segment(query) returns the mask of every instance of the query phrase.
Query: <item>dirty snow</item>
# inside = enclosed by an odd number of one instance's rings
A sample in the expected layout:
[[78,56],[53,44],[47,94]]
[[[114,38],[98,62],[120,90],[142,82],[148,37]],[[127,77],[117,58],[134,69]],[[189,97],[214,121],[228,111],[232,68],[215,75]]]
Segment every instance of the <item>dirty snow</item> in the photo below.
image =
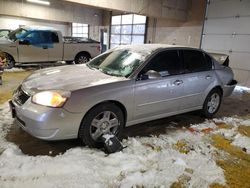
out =
[[246,136],[242,135],[238,133],[234,138],[232,144],[236,146],[243,148],[241,149],[245,148],[247,153],[250,154],[250,138]]
[[25,71],[25,69],[19,68],[15,68],[17,67],[9,69],[4,69],[4,72],[21,72]]
[[[142,185],[145,187],[168,187],[182,177],[186,177],[189,187],[208,187],[212,182],[225,183],[223,170],[217,166],[213,157],[215,149],[207,142],[206,137],[199,133],[193,133],[186,129],[168,129],[166,134],[158,136],[129,138],[123,141],[123,145],[128,147],[121,152],[108,155],[101,151],[84,147],[78,147],[70,149],[63,154],[55,157],[47,156],[30,156],[23,154],[21,150],[14,144],[6,141],[5,137],[13,121],[10,116],[7,103],[0,105],[0,187],[92,187],[130,187],[138,185]],[[181,153],[172,146],[178,141],[184,139],[191,151],[187,154]]]
[[[0,187],[23,187],[27,188],[32,187],[88,187],[99,188],[119,187],[123,188],[139,186],[148,187],[168,187],[175,182],[180,181],[189,187],[209,187],[210,184],[215,183],[225,184],[223,170],[215,163],[217,150],[210,143],[208,132],[215,134],[221,134],[227,138],[234,145],[245,149],[248,154],[250,150],[250,138],[240,134],[237,129],[241,125],[250,126],[250,120],[232,117],[226,117],[218,119],[207,120],[200,124],[196,124],[192,125],[188,128],[178,129],[172,126],[166,129],[166,133],[158,136],[142,137],[137,137],[125,139],[122,144],[127,147],[120,152],[109,155],[107,155],[102,151],[85,147],[77,147],[70,149],[63,154],[54,157],[48,156],[29,156],[22,153],[18,146],[5,140],[5,136],[13,123],[7,103],[0,106]],[[176,146],[179,141],[183,141],[184,145],[188,152],[186,154],[179,151]],[[217,124],[224,123],[233,127],[230,129],[218,128]],[[239,88],[235,92],[245,92],[245,89]]]
[[250,93],[250,88],[243,86],[237,85],[234,90],[233,95],[237,95],[239,93]]

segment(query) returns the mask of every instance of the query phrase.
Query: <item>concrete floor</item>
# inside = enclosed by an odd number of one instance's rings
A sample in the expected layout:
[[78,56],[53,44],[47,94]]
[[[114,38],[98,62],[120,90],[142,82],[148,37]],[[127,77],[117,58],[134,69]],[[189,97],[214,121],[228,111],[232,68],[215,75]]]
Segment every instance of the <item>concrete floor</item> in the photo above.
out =
[[[39,155],[50,155],[54,156],[58,154],[63,153],[67,150],[71,148],[81,146],[80,142],[77,140],[70,140],[49,142],[40,140],[35,138],[31,136],[25,132],[14,123],[6,138],[8,141],[13,142],[20,147],[23,153],[34,156]],[[200,112],[194,112],[175,116],[158,120],[140,124],[126,128],[123,134],[124,138],[128,137],[143,136],[157,135],[166,133],[167,129],[166,128],[170,126],[174,126],[177,128],[188,127],[192,124],[200,123],[205,120],[202,116],[201,118]],[[226,116],[228,117],[237,116],[242,116],[250,114],[250,94],[239,94],[228,97],[223,100],[221,107],[219,111],[215,117],[218,118]],[[3,83],[7,85],[7,86],[0,86],[2,92],[10,92],[11,89],[12,91],[15,84],[16,86],[21,82],[14,77],[7,77],[11,83],[11,87],[8,88],[8,83]],[[25,71],[22,75],[26,75]],[[7,75],[11,73],[5,73]]]

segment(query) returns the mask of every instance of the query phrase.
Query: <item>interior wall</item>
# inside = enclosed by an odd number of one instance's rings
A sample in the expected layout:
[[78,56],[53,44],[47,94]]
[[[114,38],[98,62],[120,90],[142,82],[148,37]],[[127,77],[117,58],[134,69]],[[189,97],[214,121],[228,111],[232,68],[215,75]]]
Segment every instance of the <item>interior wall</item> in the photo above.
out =
[[33,19],[22,18],[18,17],[0,16],[0,29],[9,29],[13,30],[18,28],[21,26],[44,26],[56,28],[62,32],[63,36],[71,36],[71,27],[70,23],[58,22],[48,21]]
[[[0,17],[3,18],[3,16],[10,16],[15,19],[13,22],[7,23],[7,26],[10,27],[11,23],[21,21],[25,21],[27,23],[34,22],[45,24],[47,23],[49,25],[53,23],[52,25],[56,22],[55,26],[67,24],[74,22],[89,24],[89,31],[90,37],[96,40],[99,40],[99,27],[102,26],[102,17],[104,11],[102,10],[71,3],[65,1],[57,0],[49,1],[51,2],[50,6],[47,6],[31,3],[26,2],[26,0],[0,0]],[[65,34],[70,34],[68,30]],[[25,19],[29,19],[29,22]]]
[[189,46],[194,47],[199,47],[200,45],[201,36],[204,16],[205,10],[205,0],[191,0],[188,5],[189,10],[188,14],[187,21],[180,21],[171,19],[153,18],[152,17],[148,19],[147,38],[147,43],[161,43],[181,45]]
[[[97,7],[114,11],[119,11],[124,13],[128,13],[141,14],[150,17],[162,18],[180,20],[184,21],[187,19],[188,9],[187,4],[188,6],[190,0],[67,0],[65,1],[71,2],[88,5],[89,6]],[[201,0],[197,0],[195,1],[199,1]]]

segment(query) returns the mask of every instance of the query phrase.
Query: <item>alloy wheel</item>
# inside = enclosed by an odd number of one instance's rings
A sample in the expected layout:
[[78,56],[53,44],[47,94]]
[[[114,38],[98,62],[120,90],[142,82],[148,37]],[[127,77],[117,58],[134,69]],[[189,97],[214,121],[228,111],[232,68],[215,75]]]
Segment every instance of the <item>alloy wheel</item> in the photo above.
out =
[[120,123],[119,122],[118,117],[113,112],[109,111],[104,111],[99,114],[92,120],[90,130],[90,134],[93,140],[97,141],[103,134],[116,134]]

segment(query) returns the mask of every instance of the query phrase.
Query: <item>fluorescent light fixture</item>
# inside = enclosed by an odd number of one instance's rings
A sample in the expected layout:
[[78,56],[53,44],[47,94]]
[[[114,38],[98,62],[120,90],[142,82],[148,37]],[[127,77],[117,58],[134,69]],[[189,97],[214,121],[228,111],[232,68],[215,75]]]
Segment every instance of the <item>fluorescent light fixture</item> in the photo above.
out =
[[45,5],[50,5],[50,2],[49,1],[39,0],[27,0],[27,2],[35,3]]

